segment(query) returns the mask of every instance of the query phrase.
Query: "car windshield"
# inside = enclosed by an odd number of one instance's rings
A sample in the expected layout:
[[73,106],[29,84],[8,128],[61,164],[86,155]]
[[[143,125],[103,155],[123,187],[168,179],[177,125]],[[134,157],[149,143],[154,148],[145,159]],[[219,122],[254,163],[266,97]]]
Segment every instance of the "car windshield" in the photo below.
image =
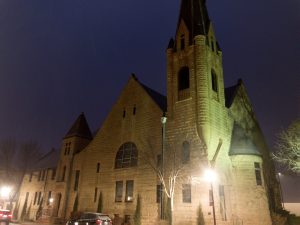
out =
[[97,214],[89,213],[84,213],[81,217],[81,219],[96,219],[97,218]]
[[0,214],[5,215],[9,215],[10,213],[10,211],[0,211]]
[[110,220],[110,218],[106,215],[101,215],[100,218],[102,220]]
[[91,213],[86,213],[82,214],[80,218],[83,219],[97,219],[106,220],[110,220],[110,217],[109,219],[108,215],[103,214]]

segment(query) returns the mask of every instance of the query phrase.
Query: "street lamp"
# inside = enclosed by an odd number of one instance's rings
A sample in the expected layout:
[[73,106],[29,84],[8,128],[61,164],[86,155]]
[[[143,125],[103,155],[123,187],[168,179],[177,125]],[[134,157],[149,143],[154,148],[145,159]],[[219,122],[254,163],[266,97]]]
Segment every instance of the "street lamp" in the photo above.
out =
[[285,209],[283,195],[281,181],[280,177],[281,178],[282,175],[283,177],[282,173],[278,172],[280,173],[277,173],[277,178],[278,180],[280,193],[281,201],[282,208]]
[[8,199],[12,190],[12,188],[10,187],[5,186],[1,188],[0,192],[1,198],[6,199]]
[[[162,128],[162,141],[161,158],[161,172],[164,179],[164,160],[165,142],[165,134],[167,118],[164,112],[161,118]],[[162,186],[163,184],[161,182],[160,189],[160,208],[161,220],[165,219],[164,218],[163,211],[164,206],[163,205],[163,197]]]
[[204,176],[204,180],[205,180],[210,183],[210,204],[213,208],[213,215],[214,225],[216,225],[216,219],[215,210],[214,195],[213,188],[213,184],[216,180],[217,179],[217,175],[215,171],[211,169],[206,169],[208,170],[205,170]]

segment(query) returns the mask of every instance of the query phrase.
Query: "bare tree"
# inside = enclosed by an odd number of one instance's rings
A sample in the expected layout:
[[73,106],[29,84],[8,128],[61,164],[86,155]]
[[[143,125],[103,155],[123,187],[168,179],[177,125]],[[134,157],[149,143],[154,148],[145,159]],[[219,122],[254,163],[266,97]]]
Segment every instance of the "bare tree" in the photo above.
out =
[[276,152],[272,154],[274,160],[285,166],[287,169],[291,171],[299,174],[300,172],[300,119],[297,119],[291,123],[287,129],[280,132],[276,145]]
[[0,154],[2,159],[1,165],[3,165],[2,169],[4,174],[4,177],[3,181],[5,185],[10,186],[12,190],[9,197],[10,207],[12,207],[12,203],[19,193],[23,179],[25,175],[30,169],[38,159],[41,155],[39,146],[36,142],[32,141],[25,142],[21,144],[19,149],[17,149],[17,145],[15,139],[7,139],[0,142]]
[[0,161],[2,171],[4,176],[3,178],[2,176],[2,181],[6,184],[8,180],[11,176],[14,170],[13,166],[16,155],[17,145],[15,139],[11,138],[8,138],[0,142],[0,157],[1,163]]
[[[162,150],[160,149],[155,149],[154,145],[151,142],[151,138],[144,143],[148,147],[143,151],[142,151],[140,156],[146,164],[148,164],[157,176],[162,186],[162,194],[165,194],[169,201],[167,205],[170,204],[170,209],[164,209],[165,214],[169,210],[171,211],[169,216],[170,224],[172,224],[173,218],[174,202],[175,190],[177,187],[177,183],[184,180],[189,180],[191,177],[185,177],[183,172],[186,164],[182,164],[182,143],[177,144],[175,143],[166,143],[166,147],[164,149],[164,157],[161,156]],[[190,140],[190,138],[186,137],[185,140]]]

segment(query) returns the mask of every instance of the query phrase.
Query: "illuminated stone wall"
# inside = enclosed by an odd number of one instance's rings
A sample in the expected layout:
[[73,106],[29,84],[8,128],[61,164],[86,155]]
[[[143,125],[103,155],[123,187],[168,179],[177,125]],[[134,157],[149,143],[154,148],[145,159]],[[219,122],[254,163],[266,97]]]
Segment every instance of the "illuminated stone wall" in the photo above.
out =
[[[135,212],[137,196],[139,194],[141,198],[143,224],[155,224],[158,216],[159,204],[156,203],[156,185],[158,182],[155,174],[146,162],[142,152],[154,152],[154,161],[161,148],[161,125],[160,118],[163,112],[133,76],[128,82],[117,101],[113,106],[102,126],[90,144],[75,157],[73,167],[73,175],[76,170],[80,170],[80,183],[78,192],[74,191],[72,185],[69,193],[71,197],[68,206],[68,214],[72,209],[76,194],[79,196],[79,210],[84,211],[97,211],[99,193],[102,192],[103,198],[103,212],[108,214],[113,218],[114,214],[118,214],[122,219],[126,215],[130,215],[132,219]],[[122,144],[128,142],[136,143],[139,153],[138,167],[119,169],[115,169],[115,160],[116,154]],[[133,202],[125,202],[125,182],[128,180],[134,180],[134,197]],[[123,181],[123,195],[122,202],[115,202],[115,191],[116,181]],[[97,174],[97,163],[100,163],[100,172]],[[97,188],[97,197],[94,202],[95,188]],[[74,175],[71,179],[71,184],[74,184]],[[136,112],[133,116],[133,108],[136,107]],[[123,119],[123,110],[127,112]]]

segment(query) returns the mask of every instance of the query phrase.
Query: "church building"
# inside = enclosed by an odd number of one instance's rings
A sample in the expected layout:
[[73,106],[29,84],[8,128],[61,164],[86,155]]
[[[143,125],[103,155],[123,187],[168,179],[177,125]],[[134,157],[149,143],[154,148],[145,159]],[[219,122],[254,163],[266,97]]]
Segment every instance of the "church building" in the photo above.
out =
[[25,176],[18,201],[19,215],[23,205],[31,206],[29,218],[35,219],[38,212],[56,219],[68,219],[73,211],[90,212],[100,211],[120,220],[126,224],[134,224],[134,218],[139,218],[142,225],[162,224],[162,221],[172,221],[172,225],[195,225],[205,221],[206,225],[214,224],[223,225],[275,225],[276,212],[281,208],[280,193],[269,151],[242,80],[238,80],[234,86],[224,87],[222,52],[209,17],[205,0],[182,0],[175,37],[170,40],[166,50],[167,59],[166,64],[167,96],[162,95],[144,84],[133,73],[99,130],[93,136],[83,112],[77,119],[63,138],[56,166],[46,166]]

